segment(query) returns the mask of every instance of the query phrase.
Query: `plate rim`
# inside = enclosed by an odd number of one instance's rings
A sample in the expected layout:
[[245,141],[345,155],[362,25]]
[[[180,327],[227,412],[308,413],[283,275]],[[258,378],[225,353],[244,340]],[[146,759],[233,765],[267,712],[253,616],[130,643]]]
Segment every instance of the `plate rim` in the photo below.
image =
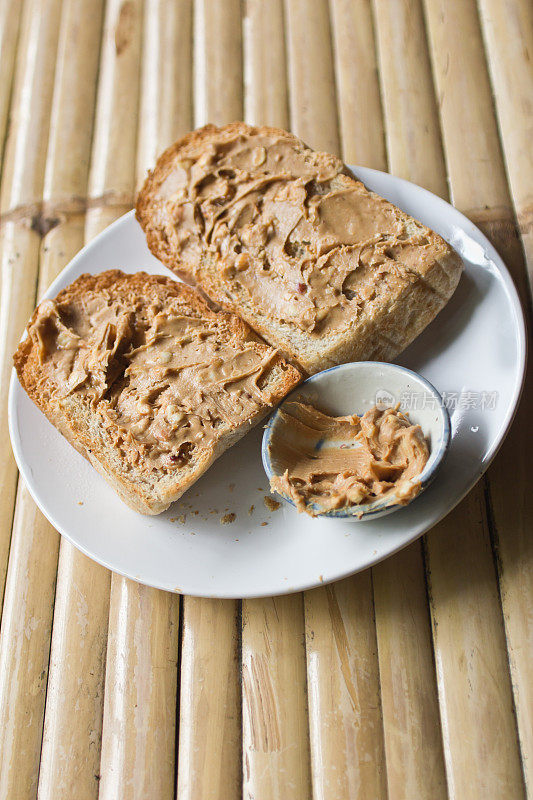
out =
[[[22,447],[15,420],[17,414],[16,393],[17,388],[23,391],[14,368],[12,368],[8,395],[8,427],[13,453],[20,473],[37,507],[54,528],[81,552],[111,571],[147,586],[179,594],[217,599],[248,599],[288,594],[303,591],[340,580],[372,567],[403,549],[431,530],[462,501],[488,469],[503,443],[516,414],[524,386],[527,365],[528,345],[525,318],[521,300],[511,275],[503,259],[487,237],[470,219],[443,198],[412,182],[386,172],[366,167],[347,165],[364,184],[367,178],[383,176],[399,187],[425,195],[455,217],[460,228],[484,246],[490,259],[496,266],[504,284],[514,315],[517,332],[517,362],[519,366],[510,401],[497,438],[488,450],[465,490],[433,520],[397,545],[389,548],[386,552],[367,559],[354,569],[349,568],[332,576],[303,581],[295,585],[290,583],[256,593],[237,594],[221,591],[201,591],[197,588],[184,586],[177,589],[153,580],[148,580],[119,568],[76,540],[47,510],[45,502],[41,500],[30,466],[22,455]],[[60,272],[39,299],[37,303],[56,295],[64,281],[65,274],[75,269],[78,263],[95,244],[114,234],[116,228],[126,225],[135,215],[134,208],[117,219],[83,247]],[[160,261],[162,272],[175,279],[177,277]],[[27,335],[25,330],[21,340]]]

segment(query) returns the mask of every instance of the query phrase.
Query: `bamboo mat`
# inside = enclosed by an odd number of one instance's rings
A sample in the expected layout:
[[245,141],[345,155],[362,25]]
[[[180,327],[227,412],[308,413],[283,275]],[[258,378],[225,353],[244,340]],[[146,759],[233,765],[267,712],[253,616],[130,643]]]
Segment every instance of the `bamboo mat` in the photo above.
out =
[[528,370],[526,393],[511,432],[485,478],[456,509],[427,536],[375,568],[332,585],[285,597],[237,602],[178,597],[139,585],[97,566],[60,538],[37,510],[17,472],[7,441],[7,393],[13,351],[36,299],[82,245],[132,206],[135,190],[160,150],[194,125],[239,119],[291,128],[311,145],[338,153],[348,162],[390,171],[449,199],[488,235],[509,266],[529,315],[533,256],[533,5],[525,0],[237,0],[0,0],[0,139],[2,150],[0,201],[0,477],[0,585],[3,597],[0,637],[0,800],[119,800],[133,798],[196,800],[397,800],[507,800],[533,796],[533,494],[527,482],[530,473],[532,373]]

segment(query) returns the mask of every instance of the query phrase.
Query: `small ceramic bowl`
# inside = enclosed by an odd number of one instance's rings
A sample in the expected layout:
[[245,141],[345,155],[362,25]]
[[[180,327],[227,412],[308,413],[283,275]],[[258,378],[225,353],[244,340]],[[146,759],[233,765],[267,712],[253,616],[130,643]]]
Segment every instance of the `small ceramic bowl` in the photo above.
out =
[[[406,368],[394,364],[378,362],[355,362],[334,367],[313,375],[293,391],[270,419],[264,431],[262,443],[262,457],[264,468],[269,479],[284,472],[287,466],[281,462],[272,444],[274,432],[282,438],[284,422],[279,412],[289,400],[299,400],[315,405],[320,409],[335,416],[354,414],[361,416],[376,404],[386,407],[393,407],[400,402],[400,410],[408,414],[411,422],[420,425],[429,445],[430,455],[423,471],[416,479],[422,492],[431,482],[444,458],[450,443],[450,423],[448,413],[437,390],[422,376]],[[360,504],[323,513],[319,516],[351,518],[357,521],[374,519],[403,507],[390,496],[365,504]],[[294,505],[289,498],[279,495],[286,502]]]

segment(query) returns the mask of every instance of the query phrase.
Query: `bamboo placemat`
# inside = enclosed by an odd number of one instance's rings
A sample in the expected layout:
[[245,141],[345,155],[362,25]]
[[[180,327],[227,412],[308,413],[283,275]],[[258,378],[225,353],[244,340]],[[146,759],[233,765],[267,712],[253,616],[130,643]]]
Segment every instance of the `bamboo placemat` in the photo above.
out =
[[533,6],[525,0],[234,0],[0,0],[0,137],[2,152],[0,199],[0,435],[5,445],[0,452],[0,586],[4,595],[0,633],[0,799],[81,800],[136,798],[194,800],[329,800],[397,798],[492,800],[533,797],[533,582],[532,493],[528,484],[533,378],[529,369],[525,396],[509,436],[487,474],[461,504],[427,536],[376,567],[332,585],[285,597],[237,602],[180,597],[139,585],[97,566],[60,538],[37,510],[17,472],[7,441],[7,395],[12,353],[36,299],[82,245],[132,206],[135,190],[160,151],[190,127],[239,119],[291,128],[312,146],[338,152],[347,162],[392,171],[450,200],[487,234],[508,264],[530,318],[533,259]]

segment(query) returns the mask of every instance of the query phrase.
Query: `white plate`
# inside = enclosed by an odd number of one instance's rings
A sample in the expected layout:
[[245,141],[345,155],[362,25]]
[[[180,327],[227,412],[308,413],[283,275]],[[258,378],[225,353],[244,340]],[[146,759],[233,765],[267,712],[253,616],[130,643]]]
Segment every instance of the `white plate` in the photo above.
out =
[[[165,513],[157,517],[144,517],[126,507],[96,472],[47,421],[22,390],[15,375],[11,381],[9,404],[10,430],[16,461],[35,501],[52,524],[78,548],[108,568],[149,585],[192,595],[232,598],[274,595],[303,589],[340,578],[370,566],[416,539],[453,508],[484,472],[509,428],[521,390],[525,364],[525,328],[517,293],[502,260],[482,233],[466,218],[441,199],[419,187],[384,173],[356,166],[353,171],[368,186],[437,231],[455,247],[462,257],[466,268],[454,296],[444,310],[397,362],[417,371],[435,385],[451,406],[452,438],[449,454],[433,485],[412,504],[390,516],[363,523],[336,519],[312,519],[285,505],[272,512],[263,503],[269,488],[261,461],[261,425],[219,459],[200,481]],[[84,272],[97,273],[110,268],[170,274],[148,251],[142,231],[131,212],[114,223],[75,257],[50,288],[45,297],[52,297]],[[228,513],[237,515],[233,523],[221,525],[220,519]]]

